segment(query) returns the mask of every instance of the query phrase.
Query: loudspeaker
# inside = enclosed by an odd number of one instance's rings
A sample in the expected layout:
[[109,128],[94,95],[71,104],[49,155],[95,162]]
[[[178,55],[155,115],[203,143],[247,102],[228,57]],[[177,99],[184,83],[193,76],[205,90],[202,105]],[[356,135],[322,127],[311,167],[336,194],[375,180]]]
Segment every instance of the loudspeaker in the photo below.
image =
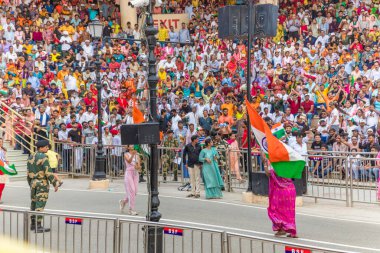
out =
[[266,4],[258,4],[253,6],[251,16],[251,24],[253,24],[252,28],[251,33],[254,37],[254,38],[275,37],[277,33],[278,5]]
[[241,7],[243,6],[227,6],[218,9],[218,22],[219,20],[218,29],[219,38],[229,38],[239,36],[241,35]]
[[219,38],[233,38],[240,37],[248,35],[248,23],[250,23],[250,34],[255,38],[272,37],[276,36],[277,32],[278,6],[270,4],[258,4],[257,5],[253,5],[249,9],[247,5],[231,6],[226,6],[218,9],[218,32]]
[[159,124],[157,123],[145,123],[141,124],[123,125],[122,125],[120,129],[121,135],[121,139],[122,145],[146,144],[159,144],[160,142],[159,129]]
[[[256,195],[264,196],[268,196],[269,192],[269,177],[263,172],[252,172],[252,192]],[[293,183],[296,189],[296,195],[298,196],[302,196],[302,195],[307,193],[307,187],[306,168],[303,173],[302,179],[297,179],[293,180]]]

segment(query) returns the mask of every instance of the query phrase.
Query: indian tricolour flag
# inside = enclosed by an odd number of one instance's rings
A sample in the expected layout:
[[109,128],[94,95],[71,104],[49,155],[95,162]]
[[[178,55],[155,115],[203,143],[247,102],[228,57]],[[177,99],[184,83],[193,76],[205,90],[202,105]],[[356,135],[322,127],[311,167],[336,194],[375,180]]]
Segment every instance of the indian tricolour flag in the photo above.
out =
[[286,135],[285,129],[284,128],[282,124],[280,123],[278,123],[274,125],[273,126],[271,130],[271,131],[275,137],[276,136],[279,140],[280,139]]
[[247,111],[249,115],[252,130],[258,143],[263,151],[267,156],[274,170],[278,176],[285,178],[296,178],[300,179],[302,176],[302,172],[304,168],[306,163],[304,158],[290,147],[275,137],[267,124],[251,105],[248,101],[246,101]]
[[14,165],[9,165],[0,160],[0,169],[4,174],[12,176],[17,175],[17,172]]

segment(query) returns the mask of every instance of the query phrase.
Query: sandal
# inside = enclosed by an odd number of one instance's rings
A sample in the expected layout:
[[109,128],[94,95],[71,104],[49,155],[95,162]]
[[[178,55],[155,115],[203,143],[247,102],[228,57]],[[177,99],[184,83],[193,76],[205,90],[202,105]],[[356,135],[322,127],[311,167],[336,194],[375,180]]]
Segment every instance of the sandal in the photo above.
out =
[[297,237],[299,236],[295,235],[288,234],[287,237],[290,238],[299,238]]
[[277,231],[274,236],[278,237],[282,236],[286,234],[286,232],[282,230],[278,231]]

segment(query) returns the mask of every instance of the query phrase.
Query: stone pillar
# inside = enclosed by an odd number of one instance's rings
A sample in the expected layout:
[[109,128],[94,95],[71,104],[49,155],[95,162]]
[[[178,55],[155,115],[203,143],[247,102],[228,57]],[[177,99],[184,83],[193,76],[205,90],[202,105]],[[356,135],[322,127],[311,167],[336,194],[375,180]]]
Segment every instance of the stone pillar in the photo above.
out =
[[126,29],[127,25],[126,26],[127,22],[131,22],[132,28],[134,27],[134,26],[137,22],[137,14],[136,9],[129,5],[127,4],[131,1],[127,0],[120,0],[120,9],[121,21],[121,25],[123,29]]

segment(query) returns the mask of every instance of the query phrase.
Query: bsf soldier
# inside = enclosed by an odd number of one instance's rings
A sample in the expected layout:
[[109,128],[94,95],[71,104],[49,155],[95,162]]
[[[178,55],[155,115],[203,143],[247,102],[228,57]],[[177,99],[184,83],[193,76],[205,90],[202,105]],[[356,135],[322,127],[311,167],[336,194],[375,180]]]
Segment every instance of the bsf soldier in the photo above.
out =
[[[49,148],[49,142],[46,140],[41,140],[36,143],[37,152],[31,155],[30,156],[27,162],[27,180],[30,187],[31,193],[31,211],[43,212],[45,206],[48,199],[49,189],[50,184],[54,185],[55,192],[57,191],[59,186],[59,182],[55,179],[46,154]],[[37,216],[37,221],[35,215],[31,215],[31,224],[30,228],[37,233],[49,232],[51,228],[44,228],[42,225],[42,216]]]
[[[168,170],[171,166],[176,156],[176,151],[172,148],[177,148],[179,147],[179,143],[177,139],[173,137],[173,133],[172,129],[167,131],[167,136],[164,140],[163,145],[164,148],[162,158],[162,162],[163,178],[164,182],[166,182],[167,174]],[[174,181],[178,181],[177,174],[177,164],[175,164],[174,167],[173,171],[174,177]]]
[[216,135],[214,138],[214,144],[217,150],[219,155],[218,162],[219,167],[221,175],[225,180],[227,165],[227,152],[226,152],[229,146],[227,141],[224,140],[222,135],[226,134],[224,132],[220,130]]

